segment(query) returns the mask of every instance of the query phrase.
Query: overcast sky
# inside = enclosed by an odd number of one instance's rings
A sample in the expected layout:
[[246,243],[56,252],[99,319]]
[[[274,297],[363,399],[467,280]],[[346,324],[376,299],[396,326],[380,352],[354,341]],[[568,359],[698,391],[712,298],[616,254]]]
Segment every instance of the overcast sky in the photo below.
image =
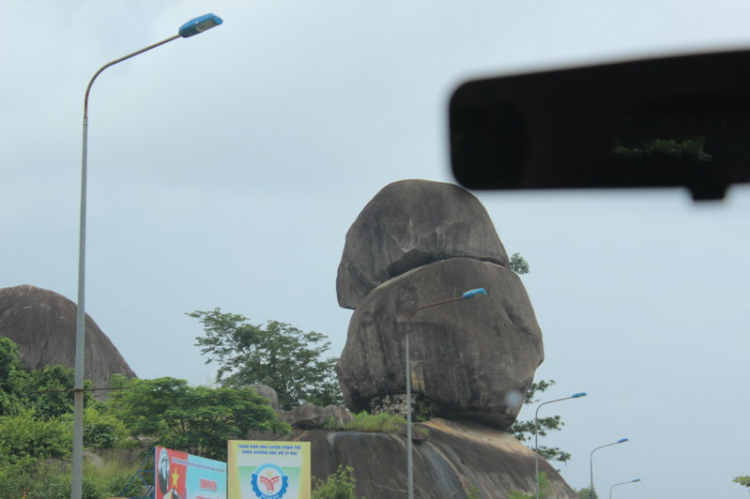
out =
[[[90,97],[87,309],[141,378],[172,376],[210,384],[213,374],[192,344],[202,329],[185,312],[217,308],[247,315],[257,324],[273,318],[330,336],[333,356],[342,350],[351,311],[338,308],[334,281],[347,230],[365,204],[387,183],[409,177],[452,182],[447,163],[446,112],[450,91],[467,78],[638,56],[750,45],[750,3],[737,1],[481,1],[264,0],[254,1],[112,0],[104,1],[0,0],[0,262],[0,287],[30,284],[76,298],[82,104],[88,79],[105,63],[170,36],[188,19],[211,11],[225,18],[223,26],[196,37],[181,39],[103,72]],[[568,426],[540,443],[560,446],[574,455],[561,473],[573,488],[588,486],[590,450],[627,436],[630,442],[595,453],[596,485],[603,498],[612,484],[640,477],[643,482],[615,489],[616,498],[650,497],[692,499],[747,497],[747,490],[730,482],[735,475],[750,474],[748,327],[750,320],[750,188],[735,188],[723,203],[693,204],[685,192],[524,194],[479,194],[508,252],[522,252],[533,271],[523,278],[544,333],[546,357],[536,379],[556,379],[557,386],[542,396],[548,400],[587,390],[589,397],[543,407],[543,415],[561,414]]]

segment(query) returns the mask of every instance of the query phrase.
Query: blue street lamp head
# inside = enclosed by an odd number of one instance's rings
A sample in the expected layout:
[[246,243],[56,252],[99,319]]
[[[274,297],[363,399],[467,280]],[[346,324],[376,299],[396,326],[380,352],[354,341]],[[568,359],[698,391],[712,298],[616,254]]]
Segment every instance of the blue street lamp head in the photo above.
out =
[[628,438],[624,438],[619,440],[615,443],[621,444],[619,443],[623,443],[629,441],[629,439]]
[[586,392],[580,392],[572,395],[571,398],[578,398],[583,397],[587,395]]
[[633,483],[638,482],[639,482],[642,480],[639,478],[632,480]]
[[199,34],[223,23],[223,20],[219,17],[210,13],[189,21],[180,27],[178,33],[180,37],[187,38]]
[[477,295],[481,295],[488,296],[488,295],[487,291],[483,288],[476,288],[478,289],[473,289],[463,293],[462,298],[465,299],[471,298]]

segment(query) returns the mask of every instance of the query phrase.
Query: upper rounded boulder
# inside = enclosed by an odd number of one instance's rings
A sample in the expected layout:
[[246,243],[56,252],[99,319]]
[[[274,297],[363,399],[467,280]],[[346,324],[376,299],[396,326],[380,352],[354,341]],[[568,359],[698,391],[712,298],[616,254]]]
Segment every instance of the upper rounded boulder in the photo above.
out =
[[503,266],[508,266],[508,256],[485,209],[476,197],[456,185],[424,180],[410,179],[391,183],[382,189],[363,209],[347,233],[343,254],[338,270],[336,285],[338,302],[341,307],[355,309],[362,299],[377,286],[412,269],[437,261],[457,257],[467,257],[490,262]]

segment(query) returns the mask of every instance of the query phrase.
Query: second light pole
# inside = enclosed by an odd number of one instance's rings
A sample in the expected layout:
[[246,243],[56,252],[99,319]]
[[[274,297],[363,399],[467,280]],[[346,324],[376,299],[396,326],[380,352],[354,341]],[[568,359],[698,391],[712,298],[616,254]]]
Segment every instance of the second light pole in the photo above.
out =
[[585,392],[579,392],[567,397],[544,402],[538,405],[535,414],[535,422],[534,426],[535,440],[535,457],[536,499],[540,499],[539,476],[539,465],[538,442],[538,413],[540,408],[545,405],[557,402],[583,397],[587,395]]
[[409,340],[411,325],[411,320],[414,315],[421,310],[442,305],[456,301],[471,298],[478,295],[488,296],[487,291],[483,288],[479,288],[468,291],[457,297],[425,305],[419,306],[410,313],[406,320],[405,345],[406,406],[407,418],[407,465],[408,487],[408,498],[413,499],[414,495],[413,460],[412,425],[411,381],[410,357],[409,346]]
[[594,452],[600,449],[619,444],[624,443],[630,440],[627,438],[622,438],[622,439],[596,448],[591,451],[590,458],[590,477],[591,481],[590,485],[590,489],[593,497],[595,496],[594,482],[593,473],[593,458]]

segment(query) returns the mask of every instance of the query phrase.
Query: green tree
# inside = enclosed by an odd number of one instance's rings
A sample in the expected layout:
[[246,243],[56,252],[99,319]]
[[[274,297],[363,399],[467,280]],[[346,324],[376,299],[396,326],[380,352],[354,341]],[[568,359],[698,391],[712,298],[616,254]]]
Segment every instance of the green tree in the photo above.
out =
[[24,365],[20,360],[17,345],[9,338],[0,336],[0,416],[10,415],[18,413],[22,408],[25,387],[28,374]]
[[[533,441],[535,432],[535,422],[534,419],[525,421],[517,421],[506,431],[515,436],[520,442]],[[559,414],[554,416],[541,418],[538,419],[538,435],[544,437],[551,431],[560,431],[564,425]],[[555,380],[542,381],[532,383],[525,396],[524,405],[530,405],[540,402],[536,397],[538,392],[540,394],[555,384]],[[570,454],[561,450],[556,447],[551,448],[544,446],[539,446],[539,455],[548,460],[552,460],[565,463],[571,458]]]
[[518,275],[522,275],[526,274],[530,272],[530,267],[528,263],[525,259],[520,253],[516,252],[511,256],[510,261],[510,269]]
[[598,499],[598,495],[591,488],[587,487],[588,488],[583,488],[577,491],[579,499]]
[[0,417],[0,462],[4,465],[12,464],[23,460],[66,459],[71,452],[72,426],[56,418],[41,420],[34,417],[33,411],[27,409],[11,416]]
[[336,473],[332,474],[324,481],[315,479],[313,484],[312,499],[356,499],[355,492],[356,482],[353,468],[340,465]]
[[256,430],[287,433],[290,426],[280,421],[266,399],[256,394],[250,389],[192,387],[184,380],[166,377],[152,380],[138,379],[132,380],[118,376],[112,380],[127,389],[117,390],[107,402],[112,412],[121,418],[133,436],[146,435],[155,438],[157,444],[204,457],[222,460],[226,459],[226,440],[246,438],[249,432]]
[[746,487],[750,487],[750,476],[738,476],[733,479],[733,482]]
[[186,315],[200,320],[206,336],[196,338],[196,346],[201,347],[201,353],[208,356],[207,364],[214,362],[218,365],[217,379],[223,386],[236,387],[247,387],[259,384],[267,385],[277,392],[281,409],[290,410],[305,401],[320,406],[333,404],[342,405],[343,399],[334,369],[337,358],[322,359],[323,354],[331,347],[325,335],[315,332],[304,332],[288,324],[269,320],[265,327],[251,324],[248,318],[239,314],[223,313],[217,308],[212,311],[197,311]]

